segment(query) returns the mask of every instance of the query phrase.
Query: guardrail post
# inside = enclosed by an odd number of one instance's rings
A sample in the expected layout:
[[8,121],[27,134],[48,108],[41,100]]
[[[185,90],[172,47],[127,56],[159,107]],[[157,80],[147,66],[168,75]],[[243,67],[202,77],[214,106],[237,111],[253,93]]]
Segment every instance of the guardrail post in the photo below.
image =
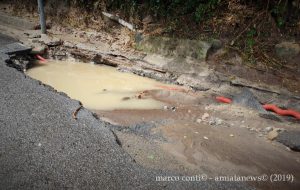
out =
[[46,22],[44,10],[44,5],[43,0],[38,0],[38,9],[39,13],[40,21],[41,30],[42,34],[46,34]]

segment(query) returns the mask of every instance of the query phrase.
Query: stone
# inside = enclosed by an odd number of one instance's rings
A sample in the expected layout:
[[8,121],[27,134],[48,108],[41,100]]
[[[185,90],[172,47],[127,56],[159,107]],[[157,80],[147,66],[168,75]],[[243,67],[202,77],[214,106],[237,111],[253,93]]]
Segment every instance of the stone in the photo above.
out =
[[68,41],[65,41],[64,44],[65,47],[70,48],[75,48],[76,47],[75,44],[72,43]]
[[223,120],[219,118],[217,118],[211,117],[209,121],[209,125],[212,125],[217,126],[222,124],[223,122]]
[[282,131],[284,132],[280,133],[276,139],[276,141],[277,141],[283,144],[291,149],[291,150],[300,152],[300,131]]
[[275,46],[275,51],[278,56],[285,59],[290,59],[296,56],[300,53],[300,45],[296,43],[292,42],[282,42],[276,45]]
[[41,42],[47,45],[48,46],[52,46],[50,47],[62,45],[63,44],[61,40],[61,39],[55,37],[51,37],[47,35],[43,34],[42,33],[40,40],[39,38],[39,42]]
[[203,138],[206,140],[208,140],[208,137],[204,136]]
[[283,128],[275,128],[272,130],[276,130],[278,132],[282,132],[287,130]]
[[145,17],[142,21],[142,23],[146,25],[152,23],[153,21],[153,19],[151,15],[149,15]]
[[215,39],[214,39],[210,42],[212,43],[212,47],[210,47],[214,50],[217,50],[222,48],[223,44],[221,40]]
[[202,118],[201,120],[200,118],[196,120],[197,123],[201,123],[202,122]]
[[247,88],[243,88],[240,92],[241,93],[236,94],[233,98],[233,103],[249,108],[255,110],[259,111],[259,113],[266,113],[266,111],[262,106],[261,104],[253,93],[252,91]]
[[67,52],[63,51],[55,51],[53,54],[53,56],[58,57],[66,57],[67,56]]
[[196,90],[201,91],[205,91],[209,90],[212,86],[213,84],[208,80],[210,73],[205,71],[201,72],[206,74],[197,74],[196,76],[193,74],[183,74],[178,77],[176,81],[178,84],[187,86],[191,87]]
[[273,130],[273,127],[266,127],[264,130],[264,132],[269,132]]
[[174,113],[176,111],[176,107],[171,107],[171,109]]
[[261,132],[261,128],[256,128],[256,132]]
[[209,121],[209,125],[216,125],[216,123],[215,119],[210,119]]
[[168,57],[180,57],[182,58],[193,57],[193,58],[201,61],[201,60],[205,61],[208,51],[211,47],[211,43],[205,41],[197,40],[186,39],[174,38],[163,37],[151,36],[145,36],[140,40],[135,39],[140,43],[137,43],[136,48],[145,52],[149,53],[153,53]]
[[204,120],[206,120],[209,116],[209,114],[207,113],[205,113],[203,114],[201,119]]
[[210,110],[211,109],[210,106],[205,106],[204,110],[205,109],[206,110]]
[[216,120],[216,125],[221,125],[223,122],[223,120],[219,118],[214,119]]
[[39,34],[34,34],[29,37],[31,38],[41,38],[41,35]]
[[41,41],[38,39],[32,39],[31,42],[34,43],[39,43]]
[[168,110],[169,109],[168,106],[164,105],[166,106],[163,106],[164,111],[165,110]]
[[268,133],[267,138],[272,141],[277,138],[278,134],[279,133],[275,130],[272,130],[272,131]]

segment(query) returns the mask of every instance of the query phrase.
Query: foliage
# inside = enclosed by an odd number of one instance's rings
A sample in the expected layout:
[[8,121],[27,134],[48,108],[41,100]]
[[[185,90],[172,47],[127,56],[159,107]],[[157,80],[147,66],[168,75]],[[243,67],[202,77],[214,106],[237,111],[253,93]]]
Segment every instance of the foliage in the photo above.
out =
[[[121,17],[125,18],[132,23],[139,25],[142,19],[149,15],[153,16],[155,21],[163,21],[167,27],[169,31],[183,29],[182,24],[187,30],[190,26],[202,24],[209,20],[209,18],[216,17],[225,12],[233,14],[236,13],[229,10],[231,5],[235,4],[237,8],[236,10],[239,11],[239,7],[248,7],[248,10],[252,9],[255,12],[266,11],[271,15],[280,29],[285,29],[287,25],[295,25],[299,24],[300,10],[299,0],[267,0],[263,1],[259,0],[179,0],[45,0],[45,4],[53,10],[59,10],[63,9],[68,10],[70,7],[78,9],[84,14],[96,17],[100,17],[103,10],[114,13],[119,13]],[[36,0],[1,0],[10,3],[32,12],[36,12]]]
[[[127,13],[140,12],[150,14],[158,18],[166,18],[170,20],[175,19],[180,16],[187,15],[192,15],[196,22],[200,22],[205,16],[211,14],[221,0],[108,0],[108,7],[111,9],[121,9]],[[128,9],[133,9],[133,11],[128,11]],[[144,10],[141,11],[142,7]],[[130,17],[131,15],[126,14]]]
[[[201,22],[207,18],[207,16],[213,16],[217,8],[226,9],[227,5],[234,3],[245,4],[261,9],[265,9],[270,12],[275,19],[278,27],[284,27],[286,23],[293,15],[297,14],[298,19],[299,17],[300,9],[299,0],[267,0],[263,1],[259,0],[223,0],[225,1],[217,0],[45,0],[45,4],[52,3],[60,4],[76,7],[89,12],[96,12],[101,10],[99,4],[105,4],[108,11],[120,11],[128,17],[142,17],[146,14],[151,15],[159,19],[166,19],[170,21],[175,20],[179,17],[184,16],[188,16],[197,23]],[[2,0],[2,1],[14,4],[19,4],[26,7],[30,6],[31,7],[36,8],[36,1],[30,0]]]
[[246,52],[248,56],[248,61],[251,63],[255,63],[254,55],[254,51],[253,49],[255,44],[255,40],[254,38],[257,33],[256,29],[254,28],[252,28],[247,32],[246,37],[245,44],[246,42],[245,48],[246,46]]
[[287,10],[286,11],[287,7],[286,5],[283,5],[279,3],[280,4],[276,4],[271,10],[271,13],[274,17],[276,21],[277,26],[281,28],[284,26],[285,22],[284,18],[284,14]]
[[209,16],[211,15],[213,11],[220,2],[220,0],[210,0],[208,1],[206,2],[208,3],[203,3],[199,4],[195,12],[195,20],[196,22],[200,22],[205,16],[205,15],[209,15]]

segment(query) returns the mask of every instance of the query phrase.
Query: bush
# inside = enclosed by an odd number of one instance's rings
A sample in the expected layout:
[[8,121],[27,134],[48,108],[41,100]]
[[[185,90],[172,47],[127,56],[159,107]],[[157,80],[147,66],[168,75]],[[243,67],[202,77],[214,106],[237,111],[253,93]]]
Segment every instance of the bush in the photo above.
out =
[[196,22],[200,22],[206,15],[210,15],[217,6],[221,0],[162,0],[108,0],[108,8],[112,10],[120,9],[126,13],[126,16],[134,16],[130,14],[132,14],[137,12],[141,12],[145,14],[150,14],[154,16],[159,19],[164,18],[168,19],[172,19],[184,15],[192,15],[195,19]]

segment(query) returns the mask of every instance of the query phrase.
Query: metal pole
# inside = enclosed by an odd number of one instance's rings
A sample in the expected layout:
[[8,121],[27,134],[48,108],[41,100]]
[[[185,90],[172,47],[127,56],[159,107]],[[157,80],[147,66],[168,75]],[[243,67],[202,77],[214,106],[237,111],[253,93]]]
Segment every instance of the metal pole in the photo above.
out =
[[43,0],[38,0],[38,9],[40,18],[40,22],[41,30],[42,34],[46,34],[46,22],[45,18],[44,7]]

